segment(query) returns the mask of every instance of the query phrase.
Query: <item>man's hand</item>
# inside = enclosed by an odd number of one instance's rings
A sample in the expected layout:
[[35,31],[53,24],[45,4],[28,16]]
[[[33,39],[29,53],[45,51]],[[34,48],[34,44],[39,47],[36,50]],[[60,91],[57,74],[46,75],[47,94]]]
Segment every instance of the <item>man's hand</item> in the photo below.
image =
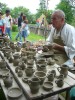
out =
[[58,44],[54,43],[53,42],[52,47],[53,49],[61,51],[65,51],[64,48],[65,47]]

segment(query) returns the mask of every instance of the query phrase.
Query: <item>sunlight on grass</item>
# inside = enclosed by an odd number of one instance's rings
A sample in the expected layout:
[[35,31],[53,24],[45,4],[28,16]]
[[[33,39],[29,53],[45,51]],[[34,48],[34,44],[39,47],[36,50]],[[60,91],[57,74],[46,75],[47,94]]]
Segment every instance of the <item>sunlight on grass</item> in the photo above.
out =
[[[32,42],[39,41],[40,40],[44,40],[44,37],[33,33],[30,33],[28,37],[27,36],[27,40],[28,40]],[[15,41],[15,38],[18,32],[12,32],[12,41]]]

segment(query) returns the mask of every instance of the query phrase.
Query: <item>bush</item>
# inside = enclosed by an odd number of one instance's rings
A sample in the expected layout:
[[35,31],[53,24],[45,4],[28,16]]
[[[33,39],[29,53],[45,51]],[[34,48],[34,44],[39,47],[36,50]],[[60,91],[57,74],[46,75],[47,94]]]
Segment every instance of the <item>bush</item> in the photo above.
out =
[[18,31],[18,26],[17,25],[13,25],[12,28],[13,33],[14,32]]

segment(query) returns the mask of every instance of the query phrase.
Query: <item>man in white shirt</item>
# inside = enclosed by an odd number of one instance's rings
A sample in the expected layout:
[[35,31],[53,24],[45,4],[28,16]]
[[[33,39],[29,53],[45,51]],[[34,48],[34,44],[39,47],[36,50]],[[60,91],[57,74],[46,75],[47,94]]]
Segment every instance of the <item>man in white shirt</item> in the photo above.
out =
[[6,10],[6,13],[3,17],[3,18],[5,22],[6,29],[5,33],[9,35],[8,36],[10,37],[10,41],[12,37],[11,36],[12,23],[12,18],[10,14],[10,10]]
[[67,61],[65,64],[71,67],[73,66],[72,63],[73,65],[72,61],[71,61],[75,55],[75,28],[72,26],[66,23],[65,22],[65,15],[63,11],[61,10],[57,10],[55,11],[54,11],[51,17],[51,21],[53,26],[51,29],[50,35],[49,36],[46,41],[48,42],[46,43],[53,43],[52,48],[56,50],[62,51],[62,52],[66,53],[66,54],[68,58],[69,59],[71,59]]

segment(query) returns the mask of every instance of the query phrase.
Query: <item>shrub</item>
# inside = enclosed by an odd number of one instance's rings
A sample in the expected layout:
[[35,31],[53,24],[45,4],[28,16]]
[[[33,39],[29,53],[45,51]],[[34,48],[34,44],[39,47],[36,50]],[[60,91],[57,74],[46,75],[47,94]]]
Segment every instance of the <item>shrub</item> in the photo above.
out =
[[16,25],[12,25],[12,31],[14,32],[18,31],[18,26]]

